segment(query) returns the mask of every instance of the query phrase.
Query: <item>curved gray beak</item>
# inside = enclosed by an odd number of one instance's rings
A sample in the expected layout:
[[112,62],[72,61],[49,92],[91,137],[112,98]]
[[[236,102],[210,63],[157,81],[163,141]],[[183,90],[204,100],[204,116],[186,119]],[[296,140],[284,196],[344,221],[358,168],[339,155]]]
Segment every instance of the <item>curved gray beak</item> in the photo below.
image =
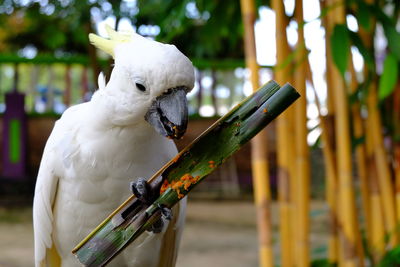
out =
[[166,137],[172,138],[179,139],[183,136],[186,131],[188,119],[188,108],[186,96],[186,88],[182,87],[178,87],[169,90],[162,95],[157,97],[153,102],[150,108],[145,116],[145,120],[151,125],[162,135]]

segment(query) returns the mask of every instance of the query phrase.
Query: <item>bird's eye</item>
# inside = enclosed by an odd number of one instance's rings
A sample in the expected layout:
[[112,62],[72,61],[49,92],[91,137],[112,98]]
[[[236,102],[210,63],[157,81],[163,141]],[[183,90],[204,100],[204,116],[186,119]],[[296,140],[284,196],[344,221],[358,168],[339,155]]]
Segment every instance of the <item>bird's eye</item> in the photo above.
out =
[[135,83],[138,90],[143,91],[141,92],[145,92],[146,91],[146,87],[142,84],[138,83]]

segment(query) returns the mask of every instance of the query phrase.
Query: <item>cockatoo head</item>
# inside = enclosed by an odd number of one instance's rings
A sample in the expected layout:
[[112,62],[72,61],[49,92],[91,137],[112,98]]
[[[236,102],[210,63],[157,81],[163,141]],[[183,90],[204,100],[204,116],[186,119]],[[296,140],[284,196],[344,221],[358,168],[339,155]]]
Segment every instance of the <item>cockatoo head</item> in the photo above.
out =
[[153,126],[158,132],[164,136],[178,139],[185,133],[188,119],[188,111],[186,95],[194,86],[194,69],[190,60],[178,50],[175,46],[154,41],[143,37],[133,32],[125,33],[116,32],[109,27],[106,27],[110,39],[105,39],[90,33],[89,38],[92,44],[114,57],[115,65],[108,83],[103,93],[107,95],[107,100],[113,109],[114,122],[118,124],[132,124],[141,120],[145,120]]

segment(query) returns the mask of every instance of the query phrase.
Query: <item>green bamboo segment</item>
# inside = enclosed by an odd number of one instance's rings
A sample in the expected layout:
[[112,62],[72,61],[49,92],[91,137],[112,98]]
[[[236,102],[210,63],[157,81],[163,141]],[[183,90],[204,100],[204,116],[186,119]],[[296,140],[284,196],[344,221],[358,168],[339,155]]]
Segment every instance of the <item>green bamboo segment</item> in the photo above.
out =
[[103,266],[108,262],[160,218],[160,206],[171,207],[187,194],[200,182],[247,142],[295,101],[300,96],[293,87],[287,84],[280,88],[278,84],[272,81],[263,86],[256,92],[234,108],[227,114],[215,123],[155,174],[149,181],[153,183],[162,177],[164,181],[160,197],[149,206],[143,206],[133,195],[115,211],[72,251],[84,266]]

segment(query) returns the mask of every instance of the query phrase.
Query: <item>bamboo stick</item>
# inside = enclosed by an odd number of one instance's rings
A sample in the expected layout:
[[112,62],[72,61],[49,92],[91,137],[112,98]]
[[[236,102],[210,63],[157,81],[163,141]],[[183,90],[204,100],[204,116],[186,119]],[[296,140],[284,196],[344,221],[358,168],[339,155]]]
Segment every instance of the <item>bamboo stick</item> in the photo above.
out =
[[[293,109],[289,107],[277,120],[277,153],[278,175],[278,199],[279,203],[280,233],[280,240],[281,262],[282,267],[290,267],[294,265],[293,255],[294,253],[294,236],[296,232],[293,231],[292,222],[293,209],[292,204],[292,193],[291,178],[293,174],[293,168],[291,168],[292,156],[290,152],[290,148],[293,143],[294,138],[291,138],[292,117]],[[275,78],[279,84],[291,79],[291,64],[283,65],[290,52],[286,34],[286,29],[287,19],[285,13],[283,1],[277,0],[273,0],[271,3],[276,15],[276,42],[277,60],[274,72]]]
[[295,244],[296,260],[296,266],[306,267],[310,265],[309,234],[309,214],[310,182],[309,153],[307,139],[308,130],[307,127],[307,116],[306,111],[307,107],[306,88],[306,71],[307,53],[305,45],[304,32],[303,23],[304,25],[302,0],[296,0],[295,5],[295,15],[298,25],[298,39],[296,47],[296,51],[295,60],[296,64],[294,85],[303,97],[294,105],[295,115],[295,127],[296,157],[295,161],[297,177],[294,179],[296,183],[294,187],[296,199],[295,204],[295,213],[294,220],[296,220],[298,234]]
[[[265,267],[273,267],[273,259],[271,226],[270,205],[271,198],[270,194],[268,156],[267,141],[267,132],[263,129],[252,141],[252,168],[253,180],[254,196],[257,213],[257,221],[259,245],[259,258],[260,266]],[[245,31],[245,44],[246,66],[251,72],[251,83],[254,91],[259,87],[259,77],[258,73],[259,67],[256,60],[256,52],[254,27],[256,12],[254,0],[241,0],[241,8]]]
[[136,199],[134,195],[130,197],[80,243],[72,251],[77,257],[80,262],[86,266],[103,266],[110,261],[127,246],[138,238],[143,232],[151,227],[161,216],[161,207],[171,208],[187,195],[190,191],[230,157],[296,100],[299,96],[295,89],[287,84],[281,88],[275,82],[271,81],[263,86],[251,96],[244,100],[216,122],[153,175],[148,181],[154,188],[161,182],[160,196],[150,204],[146,204]]

